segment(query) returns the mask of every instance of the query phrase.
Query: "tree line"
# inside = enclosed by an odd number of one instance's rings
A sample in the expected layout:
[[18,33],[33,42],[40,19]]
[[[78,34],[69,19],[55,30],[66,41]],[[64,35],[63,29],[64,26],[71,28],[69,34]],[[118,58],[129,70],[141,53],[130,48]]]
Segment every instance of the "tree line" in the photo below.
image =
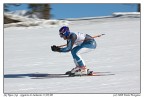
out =
[[[36,13],[40,13],[41,14],[41,18],[44,19],[50,19],[51,18],[50,9],[51,11],[50,4],[26,4],[28,5],[29,13],[30,14]],[[16,6],[14,7],[19,6],[22,4],[4,4],[4,11],[9,11],[9,7],[12,6]]]

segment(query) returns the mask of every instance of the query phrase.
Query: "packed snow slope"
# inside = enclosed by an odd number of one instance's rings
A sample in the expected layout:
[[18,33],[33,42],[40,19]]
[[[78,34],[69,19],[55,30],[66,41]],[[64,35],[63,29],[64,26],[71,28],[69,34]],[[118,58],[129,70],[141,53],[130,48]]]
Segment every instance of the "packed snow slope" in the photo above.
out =
[[75,67],[72,57],[70,52],[64,53],[52,52],[50,47],[53,45],[61,45],[67,43],[63,39],[59,37],[58,29],[62,26],[58,25],[53,26],[45,25],[26,27],[12,27],[4,28],[4,93],[140,93],[140,31],[140,14],[135,14],[125,15],[123,14],[110,17],[82,19],[70,20],[68,25],[72,32],[81,32],[89,34],[93,36],[104,33],[105,35],[101,37],[95,39],[97,43],[97,47],[95,51],[87,53],[82,53],[81,55],[89,69],[98,72],[109,72],[114,75],[101,76],[81,77],[53,77],[35,78],[31,75],[35,75],[35,73],[48,74],[59,74],[64,73],[69,70]]

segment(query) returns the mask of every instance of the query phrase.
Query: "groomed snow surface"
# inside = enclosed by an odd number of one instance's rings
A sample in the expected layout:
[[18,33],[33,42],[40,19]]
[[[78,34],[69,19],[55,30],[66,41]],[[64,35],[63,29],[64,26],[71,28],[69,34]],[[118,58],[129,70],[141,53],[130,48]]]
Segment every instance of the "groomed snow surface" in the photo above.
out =
[[76,32],[81,32],[89,34],[93,36],[104,33],[105,35],[99,38],[96,38],[97,43],[97,47],[95,51],[81,54],[82,58],[84,59],[88,69],[98,72],[109,72],[114,75],[101,76],[83,77],[58,77],[50,78],[52,77],[38,78],[34,78],[30,76],[36,73],[47,74],[61,74],[75,67],[70,51],[69,53],[64,53],[52,52],[50,46],[55,45],[59,45],[64,44],[67,42],[60,38],[58,32],[60,25],[53,26],[46,25],[26,27],[12,27],[4,28],[4,93],[140,93],[140,47],[140,16],[129,14],[131,15],[125,16],[109,17],[101,18],[85,19],[83,20],[69,21],[69,26],[71,31]]

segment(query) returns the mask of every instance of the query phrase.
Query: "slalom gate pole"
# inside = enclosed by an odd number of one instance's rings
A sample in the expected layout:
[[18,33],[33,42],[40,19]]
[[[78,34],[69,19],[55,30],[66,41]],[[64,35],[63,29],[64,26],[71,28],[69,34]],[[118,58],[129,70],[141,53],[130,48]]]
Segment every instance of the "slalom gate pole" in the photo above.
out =
[[[101,34],[99,35],[94,36],[91,38],[95,38],[100,37],[106,34]],[[64,44],[64,45],[57,46],[59,47],[63,47],[67,45],[68,44]],[[81,41],[77,41],[80,42],[84,40],[79,40]],[[88,40],[88,39],[87,38],[87,40]]]

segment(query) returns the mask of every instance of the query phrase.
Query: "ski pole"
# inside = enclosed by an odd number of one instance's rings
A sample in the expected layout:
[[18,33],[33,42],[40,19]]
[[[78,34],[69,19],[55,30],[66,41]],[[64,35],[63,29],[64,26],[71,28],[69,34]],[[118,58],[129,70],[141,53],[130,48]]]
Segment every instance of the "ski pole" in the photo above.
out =
[[[95,38],[100,37],[106,34],[101,34],[99,35],[94,36],[91,38]],[[62,47],[68,45],[66,44],[62,45],[58,46],[58,47]],[[85,41],[83,40],[79,40],[81,41],[76,41],[78,42]],[[87,38],[87,40],[88,40],[88,39]]]

